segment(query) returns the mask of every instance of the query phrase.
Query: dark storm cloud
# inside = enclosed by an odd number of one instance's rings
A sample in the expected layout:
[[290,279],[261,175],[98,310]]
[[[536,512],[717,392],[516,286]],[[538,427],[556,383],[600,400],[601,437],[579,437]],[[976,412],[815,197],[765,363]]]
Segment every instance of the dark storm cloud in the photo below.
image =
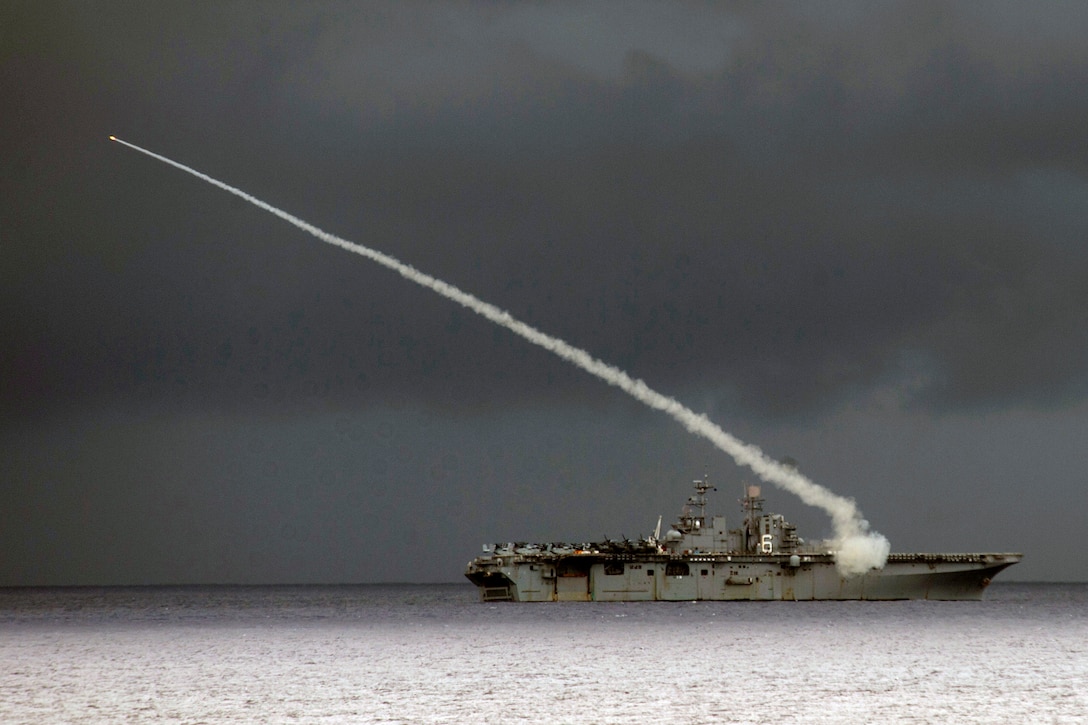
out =
[[[1086,51],[1074,32],[1084,13],[1044,24],[1049,43],[1021,31],[1020,9],[1005,5],[983,13],[940,5],[804,10],[760,6],[729,12],[694,6],[482,7],[402,4],[253,13],[244,4],[211,11],[179,5],[157,17],[108,5],[48,15],[16,10],[4,83],[17,108],[6,143],[16,146],[5,175],[5,237],[41,237],[9,271],[8,320],[5,396],[33,405],[83,392],[249,399],[325,397],[356,404],[376,393],[451,402],[540,394],[585,396],[598,388],[484,324],[354,260],[343,259],[187,181],[84,140],[109,130],[203,168],[352,239],[390,251],[669,389],[715,386],[720,400],[758,412],[798,412],[877,385],[902,383],[909,398],[941,406],[1054,399],[1083,390],[1085,364],[1084,139]],[[74,206],[85,222],[63,229],[52,213],[57,203]]]
[[[400,543],[418,578],[450,579],[478,537],[601,536],[673,507],[661,480],[697,473],[717,456],[580,372],[390,272],[321,243],[213,188],[105,140],[111,133],[200,169],[336,234],[386,252],[479,296],[682,399],[775,455],[796,455],[813,478],[859,500],[878,529],[917,548],[960,535],[968,546],[989,545],[987,521],[1046,548],[1043,531],[1078,531],[1072,504],[1055,513],[1010,502],[1025,478],[1046,479],[1033,501],[1079,501],[1081,458],[1068,453],[1082,426],[1088,366],[1086,172],[1088,12],[1078,5],[892,3],[722,6],[691,3],[50,4],[10,2],[0,13],[0,392],[4,530],[1,581],[353,581],[405,577],[393,563],[356,557],[373,538]],[[946,524],[981,499],[995,510],[952,532]],[[1049,559],[1036,574],[1062,579],[1065,565]],[[893,531],[901,509],[920,506]],[[823,519],[801,524],[817,536]]]
[[[1086,94],[1084,45],[1061,24],[1051,23],[1052,43],[1020,32],[1015,6],[984,14],[935,5],[817,13],[758,8],[733,13],[686,6],[635,13],[615,5],[491,8],[394,4],[252,15],[245,6],[210,12],[180,6],[164,16],[125,15],[115,6],[53,18],[15,52],[7,86],[46,94],[48,112],[91,113],[81,130],[116,131],[247,188],[346,236],[394,253],[673,391],[694,379],[717,386],[721,399],[757,411],[798,411],[897,377],[912,381],[914,397],[942,406],[1083,392],[1085,361],[1083,222]],[[64,290],[92,310],[51,310],[51,320],[16,319],[8,396],[69,389],[156,395],[330,396],[352,402],[366,390],[452,402],[594,391],[549,359],[383,274],[328,253],[180,179],[109,150],[111,184],[141,183],[139,197],[126,194],[125,211],[145,225],[134,239],[120,213],[65,233],[85,260],[44,271],[68,251],[27,251],[43,288],[18,292],[17,303]],[[13,179],[46,176],[54,163],[96,185],[78,166],[105,161],[81,144],[78,159],[58,159],[56,148]],[[49,210],[41,197],[28,202],[41,216],[10,209],[8,229],[40,235]],[[34,109],[23,108],[25,146],[41,136]],[[50,129],[72,146],[74,127]]]

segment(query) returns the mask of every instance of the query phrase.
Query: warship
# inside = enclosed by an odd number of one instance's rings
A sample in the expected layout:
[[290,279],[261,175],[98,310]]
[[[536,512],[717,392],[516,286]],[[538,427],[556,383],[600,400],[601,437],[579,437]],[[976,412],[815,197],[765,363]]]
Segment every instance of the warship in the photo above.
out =
[[522,543],[484,544],[482,555],[469,562],[464,575],[478,587],[482,602],[761,600],[979,600],[994,576],[1023,558],[1019,553],[890,553],[883,567],[852,576],[842,574],[836,566],[835,553],[827,542],[806,543],[781,514],[764,514],[760,486],[745,486],[741,500],[742,519],[738,527],[728,530],[725,515],[706,516],[707,492],[715,489],[704,479],[694,481],[695,494],[689,497],[676,523],[661,537],[661,517],[653,535],[634,541],[612,540],[590,543]]

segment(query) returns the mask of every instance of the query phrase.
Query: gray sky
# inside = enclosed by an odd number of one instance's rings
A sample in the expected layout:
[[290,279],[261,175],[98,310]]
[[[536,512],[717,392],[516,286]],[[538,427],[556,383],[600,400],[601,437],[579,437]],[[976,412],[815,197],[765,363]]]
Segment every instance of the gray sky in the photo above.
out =
[[[740,482],[754,476],[670,420],[515,336],[363,259],[328,246],[217,189],[107,140],[112,133],[237,186],[331,232],[396,256],[630,372],[776,457],[793,457],[807,476],[856,502],[896,551],[1023,551],[1028,557],[1006,579],[1088,580],[1082,549],[1088,506],[1088,134],[1088,9],[1082,5],[875,3],[717,6],[700,3],[7,3],[0,17],[0,584],[455,581],[483,541],[584,539],[649,533],[660,513],[669,521],[704,471],[720,486],[715,509],[736,517]],[[825,515],[768,486],[769,508],[783,512],[811,539],[831,533]]]

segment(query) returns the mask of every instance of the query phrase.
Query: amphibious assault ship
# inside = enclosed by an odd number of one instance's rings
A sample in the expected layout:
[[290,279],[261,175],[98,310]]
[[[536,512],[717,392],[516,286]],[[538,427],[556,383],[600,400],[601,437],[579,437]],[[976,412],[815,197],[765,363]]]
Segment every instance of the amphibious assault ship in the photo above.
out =
[[661,518],[653,535],[644,539],[574,544],[560,543],[535,544],[513,543],[484,545],[484,554],[467,564],[466,577],[478,586],[482,601],[550,602],[561,601],[824,600],[977,600],[997,573],[1021,560],[1020,553],[890,553],[884,567],[853,576],[843,575],[836,566],[835,555],[826,543],[806,544],[782,515],[764,513],[760,487],[746,486],[741,501],[743,517],[738,528],[728,529],[725,516],[706,516],[706,493],[714,489],[705,479],[694,481],[695,493],[689,498],[677,522],[661,537]]

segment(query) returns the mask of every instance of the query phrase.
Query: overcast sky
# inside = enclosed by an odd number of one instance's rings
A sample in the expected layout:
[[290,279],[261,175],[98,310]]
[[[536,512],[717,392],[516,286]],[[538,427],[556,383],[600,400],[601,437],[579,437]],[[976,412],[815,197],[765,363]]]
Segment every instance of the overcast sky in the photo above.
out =
[[[1083,550],[1088,492],[1088,5],[1003,3],[716,4],[698,3],[52,3],[4,2],[0,24],[0,584],[457,581],[482,542],[637,536],[672,518],[704,471],[719,488],[713,508],[737,520],[740,483],[755,476],[669,419],[506,331],[366,260],[329,246],[205,183],[107,140],[111,133],[219,178],[335,234],[393,255],[623,369],[850,498],[897,551],[1023,551],[1027,558],[1003,579],[1088,580]],[[808,539],[831,534],[827,516],[768,486],[768,508],[786,514]]]

